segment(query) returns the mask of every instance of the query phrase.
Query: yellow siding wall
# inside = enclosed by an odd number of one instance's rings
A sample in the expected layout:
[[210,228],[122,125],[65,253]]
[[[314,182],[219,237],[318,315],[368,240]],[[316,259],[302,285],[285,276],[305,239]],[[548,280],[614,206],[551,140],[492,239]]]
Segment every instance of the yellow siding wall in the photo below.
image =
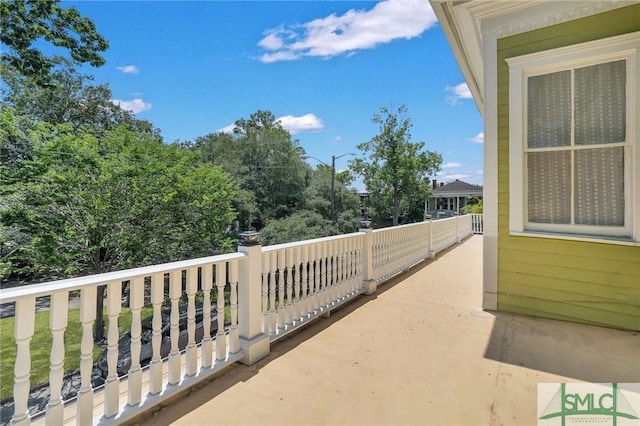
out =
[[640,331],[640,247],[538,238],[509,236],[509,87],[507,58],[622,34],[640,30],[640,3],[594,16],[500,39],[498,43],[498,218],[499,233],[498,246],[498,310]]

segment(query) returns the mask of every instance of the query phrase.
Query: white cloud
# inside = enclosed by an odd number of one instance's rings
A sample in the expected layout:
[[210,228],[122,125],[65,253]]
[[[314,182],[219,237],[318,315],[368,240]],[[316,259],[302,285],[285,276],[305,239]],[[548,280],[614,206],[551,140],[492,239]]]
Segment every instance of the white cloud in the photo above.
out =
[[477,173],[482,175],[483,174],[483,170],[479,170]]
[[352,9],[340,16],[334,14],[298,25],[274,28],[266,31],[265,36],[257,45],[268,51],[259,57],[260,61],[267,63],[285,60],[293,60],[305,57],[319,57],[328,58],[345,53],[351,53],[363,49],[370,49],[380,44],[388,43],[396,39],[410,39],[418,36],[436,24],[437,20],[427,0],[386,0],[376,4],[371,10],[358,10]]
[[484,141],[484,134],[482,131],[475,136],[467,139],[470,142],[474,143],[478,143],[482,144]]
[[137,114],[141,112],[149,110],[152,108],[152,104],[146,102],[139,98],[136,98],[128,101],[117,99],[112,99],[111,102],[119,106],[124,110],[132,112],[133,114]]
[[450,162],[443,165],[442,168],[459,168],[463,166],[459,163],[455,162]]
[[297,117],[289,115],[283,116],[276,119],[276,122],[280,122],[281,125],[292,134],[302,131],[314,130],[318,130],[324,128],[324,125],[321,119],[320,119],[311,113],[305,115]]
[[139,72],[138,68],[134,65],[128,65],[119,67],[116,68],[126,74],[138,74]]
[[455,105],[459,103],[462,99],[471,99],[472,95],[466,83],[461,83],[455,86],[446,86],[445,90],[449,93],[446,99],[451,105]]
[[[294,134],[303,131],[319,130],[325,127],[321,119],[311,113],[305,115],[296,117],[297,116],[287,115],[276,119],[275,122],[280,122],[281,126],[292,134]],[[217,130],[218,132],[229,133],[233,133],[233,129],[235,128],[235,124],[231,124]]]
[[460,173],[440,173],[436,176],[438,176],[439,180],[443,181],[450,182],[457,180],[463,180],[471,178],[472,176],[468,174]]
[[233,131],[235,127],[235,123],[233,124],[231,124],[217,130],[217,132],[225,133],[229,134],[233,133]]

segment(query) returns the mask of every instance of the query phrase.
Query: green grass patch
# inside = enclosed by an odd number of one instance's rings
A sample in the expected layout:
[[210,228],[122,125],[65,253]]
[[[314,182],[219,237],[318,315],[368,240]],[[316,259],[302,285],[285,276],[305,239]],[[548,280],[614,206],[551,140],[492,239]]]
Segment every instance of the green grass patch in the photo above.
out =
[[[49,326],[50,316],[49,310],[35,313],[35,331],[30,344],[31,364],[31,374],[30,381],[32,387],[49,381],[49,377],[52,336]],[[14,374],[14,365],[16,357],[16,347],[14,337],[15,317],[0,318],[0,400],[11,396],[13,392]],[[68,310],[68,324],[64,334],[65,350],[64,373],[78,369],[80,364],[80,346],[82,335],[82,328],[79,319],[79,309]],[[124,307],[118,322],[119,334],[122,334],[130,329],[132,318],[131,311]],[[99,357],[103,349],[98,346],[94,346],[93,356],[95,362]],[[142,311],[142,319],[152,314],[152,307],[145,307]],[[109,320],[105,318],[105,335],[108,331]]]

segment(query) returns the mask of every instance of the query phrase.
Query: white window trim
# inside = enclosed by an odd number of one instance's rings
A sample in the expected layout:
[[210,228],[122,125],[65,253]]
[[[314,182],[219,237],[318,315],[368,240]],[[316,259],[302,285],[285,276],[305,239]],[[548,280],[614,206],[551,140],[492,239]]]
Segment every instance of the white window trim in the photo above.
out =
[[[638,139],[640,132],[640,119],[638,107],[640,103],[638,80],[640,65],[640,31],[628,34],[506,59],[509,66],[509,227],[510,235],[556,238],[601,242],[615,244],[640,245],[640,145]],[[576,68],[625,58],[627,62],[627,107],[626,111],[627,139],[629,146],[625,148],[625,173],[628,173],[625,189],[625,236],[594,236],[579,233],[581,227],[571,226],[536,225],[534,230],[527,224],[525,160],[526,106],[526,83],[529,76],[554,72],[569,68]]]

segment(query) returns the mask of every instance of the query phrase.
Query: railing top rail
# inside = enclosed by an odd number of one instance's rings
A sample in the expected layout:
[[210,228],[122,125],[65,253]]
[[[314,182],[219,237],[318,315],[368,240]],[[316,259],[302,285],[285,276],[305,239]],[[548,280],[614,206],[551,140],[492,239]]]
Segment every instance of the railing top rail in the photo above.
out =
[[394,230],[405,228],[406,228],[423,225],[427,223],[429,223],[429,221],[424,221],[420,222],[417,222],[413,223],[394,226],[391,226],[383,228],[374,229],[372,232],[375,233]]
[[364,235],[365,234],[361,231],[352,233],[337,235],[326,237],[319,238],[308,240],[298,241],[273,245],[267,246],[263,246],[262,252],[268,252],[280,250],[287,249],[300,246],[310,245],[337,240],[356,237]]
[[13,302],[23,297],[36,297],[47,296],[57,292],[77,290],[87,286],[89,286],[117,281],[122,281],[151,275],[196,267],[215,263],[243,258],[247,255],[245,253],[235,253],[225,254],[155,265],[148,266],[93,275],[53,281],[43,283],[27,285],[0,290],[0,303],[4,303]]
[[462,214],[462,215],[445,218],[439,219],[430,220],[426,221],[413,223],[409,224],[401,225],[377,229],[373,230],[374,233],[400,229],[402,228],[416,226],[423,225],[427,223],[438,221],[442,222],[445,221],[449,221],[454,220],[458,217],[463,217],[469,215],[467,214]]

